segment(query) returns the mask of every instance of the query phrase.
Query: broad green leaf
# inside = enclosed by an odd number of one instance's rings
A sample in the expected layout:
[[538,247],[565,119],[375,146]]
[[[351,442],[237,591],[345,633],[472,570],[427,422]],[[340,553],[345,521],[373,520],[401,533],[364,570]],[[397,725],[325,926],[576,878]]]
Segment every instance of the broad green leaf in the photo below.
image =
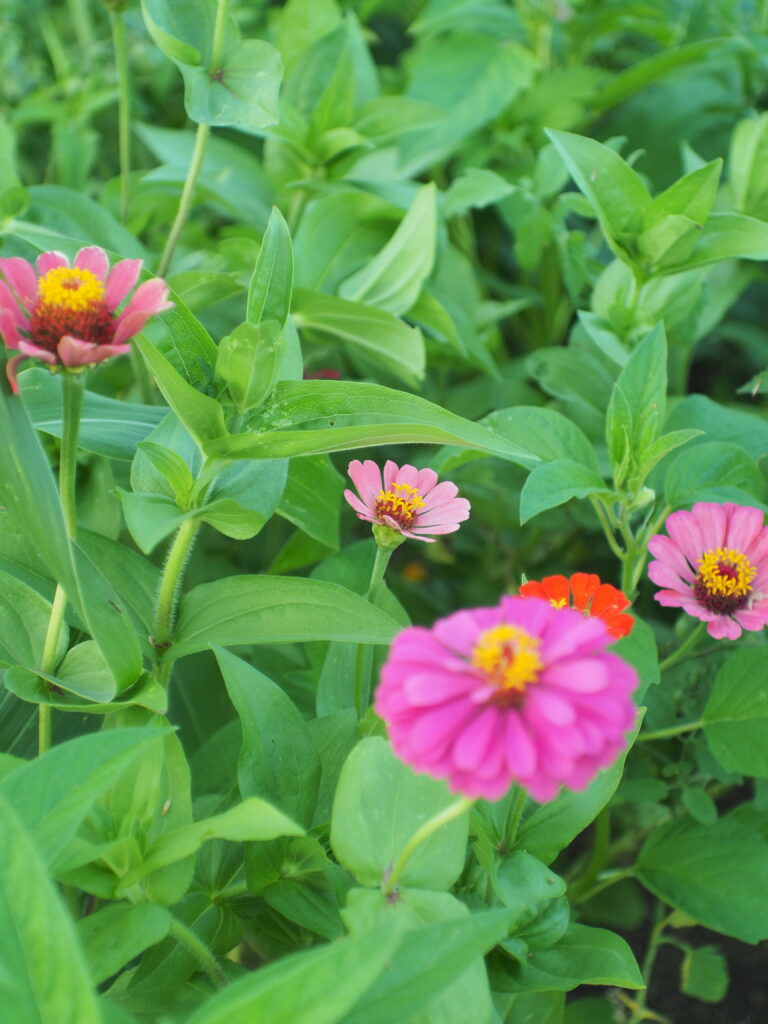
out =
[[717,159],[685,175],[653,199],[646,211],[646,221],[649,226],[665,216],[676,215],[689,218],[702,227],[710,212],[716,196],[722,167],[722,159]]
[[30,202],[27,212],[31,222],[16,219],[13,226],[14,236],[23,239],[40,251],[57,248],[72,256],[77,249],[84,245],[95,244],[126,257],[143,258],[147,253],[136,238],[105,206],[81,191],[56,184],[32,185],[27,190]]
[[667,214],[656,220],[637,237],[637,249],[644,267],[652,273],[659,273],[660,269],[669,264],[679,265],[688,258],[701,231],[701,226],[689,217],[672,214]]
[[645,211],[652,199],[638,175],[615,151],[593,139],[547,128],[546,133],[559,152],[575,182],[591,203],[609,243],[618,255],[626,257],[627,248],[641,228]]
[[725,816],[707,827],[685,818],[666,824],[651,833],[640,852],[636,869],[639,880],[662,900],[706,927],[754,944],[768,936],[768,924],[763,909],[768,901],[768,844],[756,829]]
[[206,1002],[189,1019],[189,1024],[251,1024],[262,1018],[270,1024],[336,1024],[346,1019],[346,1014],[371,987],[387,966],[399,944],[401,931],[393,927],[385,927],[358,937],[350,938],[285,957],[228,986]]
[[146,749],[147,745],[157,741],[167,730],[133,727],[85,735],[55,746],[37,759],[19,769],[0,783],[0,793],[15,809],[49,865],[53,864],[90,810],[97,797],[111,786]]
[[194,484],[194,480],[190,468],[177,452],[150,441],[143,441],[138,447],[158,473],[162,475],[169,485],[178,504],[179,508],[184,509]]
[[716,947],[709,946],[686,950],[681,967],[681,991],[687,995],[705,1002],[718,1003],[725,997],[729,983],[729,975],[727,961]]
[[[165,415],[165,410],[160,407],[141,405],[113,399],[85,390],[78,439],[79,448],[111,458],[128,461],[133,458],[137,444],[143,441]],[[31,420],[36,428],[56,437],[61,437],[62,430],[61,413],[61,377],[37,367],[32,367],[19,373],[20,392]]]
[[[443,783],[422,775],[416,775],[393,755],[387,740],[371,737],[361,741],[350,754],[342,769],[335,797],[331,828],[331,844],[338,859],[363,885],[377,886],[392,868],[407,842],[421,825],[456,801]],[[433,889],[449,889],[464,867],[468,821],[467,813],[445,825],[418,847],[402,874],[402,885]]]
[[293,285],[293,252],[290,233],[286,222],[277,207],[273,207],[263,238],[257,261],[249,284],[246,320],[253,324],[274,320],[283,328],[290,310]]
[[768,666],[763,648],[739,650],[730,655],[718,671],[712,691],[702,714],[705,733],[709,747],[726,770],[768,779],[768,749],[765,742],[768,723]]
[[309,536],[330,548],[339,549],[339,522],[344,481],[326,454],[290,460],[285,490],[278,506],[278,514],[291,522]]
[[683,430],[669,432],[660,436],[645,449],[644,457],[637,470],[638,479],[645,480],[654,467],[673,450],[702,435],[703,431],[695,430]]
[[535,467],[527,478],[520,495],[520,520],[521,524],[526,522],[543,511],[561,505],[575,497],[581,499],[595,495],[611,495],[611,491],[598,472],[583,465],[566,459],[558,459]]
[[460,214],[472,208],[483,208],[496,203],[514,191],[514,187],[496,172],[480,168],[468,168],[461,176],[455,177],[442,198],[442,212],[447,219]]
[[534,457],[530,463],[535,465],[535,456],[544,461],[570,460],[597,472],[599,468],[596,454],[593,446],[581,429],[565,416],[555,410],[530,406],[518,406],[510,408],[497,410],[489,414],[482,422],[496,433],[526,448]]
[[248,644],[298,642],[313,640],[341,640],[359,643],[388,644],[400,627],[397,622],[359,596],[335,584],[301,578],[241,575],[197,586],[182,599],[175,642],[166,656],[176,658],[217,645],[226,646]]
[[320,780],[320,760],[307,725],[293,703],[283,690],[255,668],[225,650],[217,649],[215,653],[229,694],[242,723],[243,743],[238,766],[238,781],[242,796],[263,796],[304,826],[311,826]]
[[740,445],[757,461],[768,454],[768,422],[762,417],[742,408],[728,408],[703,395],[692,394],[675,403],[667,422],[667,429],[699,429],[706,435],[695,447],[706,441],[722,441]]
[[124,491],[119,487],[116,492],[121,501],[127,527],[135,543],[144,554],[150,554],[159,543],[173,532],[187,519],[200,517],[200,513],[195,511],[182,511],[174,500],[163,495],[134,493]]
[[423,1012],[437,996],[446,991],[473,959],[486,953],[504,937],[508,928],[510,916],[507,910],[475,913],[464,918],[406,932],[398,949],[391,958],[390,967],[374,984],[355,1006],[353,1011],[343,1018],[340,1024],[390,1024],[394,1020],[410,1020],[419,1011]]
[[405,314],[418,298],[423,283],[430,275],[434,261],[437,225],[435,184],[431,183],[422,187],[416,195],[408,212],[386,246],[363,268],[344,282],[338,291],[342,298],[368,304],[398,315]]
[[667,348],[663,325],[659,324],[643,340],[632,353],[615,384],[608,407],[606,419],[606,437],[616,486],[620,488],[626,483],[633,490],[642,485],[643,480],[639,478],[638,467],[643,464],[648,450],[657,439],[665,419],[667,376]]
[[569,991],[582,984],[618,986],[622,988],[636,989],[643,988],[645,984],[632,951],[624,939],[610,931],[578,924],[571,924],[563,937],[554,946],[533,952],[524,963],[511,968],[512,975],[524,989]]
[[91,977],[95,984],[100,984],[113,976],[147,948],[162,941],[168,933],[172,919],[169,911],[162,907],[149,903],[132,904],[120,903],[105,907],[76,922],[76,930]]
[[550,870],[537,858],[521,850],[515,850],[504,857],[494,860],[492,867],[491,882],[495,894],[504,906],[513,912],[511,927],[516,931],[533,919],[540,909],[552,900],[564,895],[566,888],[564,880]]
[[749,117],[737,123],[731,136],[728,160],[728,181],[733,194],[737,211],[751,215],[763,220],[768,209],[768,177],[765,172],[768,161],[768,116],[764,113],[756,117]]
[[711,213],[692,251],[685,259],[665,266],[663,273],[674,273],[730,259],[768,260],[768,223],[742,213]]
[[100,1024],[101,1019],[84,958],[72,921],[47,873],[39,853],[12,805],[0,796],[0,847],[3,851],[3,863],[0,872],[0,954],[3,1015],[15,1024]]
[[235,127],[248,132],[256,132],[278,122],[278,93],[282,77],[282,65],[279,53],[269,44],[260,40],[248,39],[226,46],[216,68],[180,65],[185,82],[185,105],[190,118],[200,124]]
[[268,432],[242,434],[206,445],[207,454],[222,454],[232,458],[276,458],[300,454],[304,455],[393,443],[431,443],[460,445],[530,465],[533,456],[518,445],[479,425],[454,414],[417,396],[373,384],[330,381],[284,382],[278,384],[271,403],[261,412],[262,427]]
[[417,387],[425,372],[425,354],[423,338],[419,330],[409,326],[388,310],[366,303],[299,289],[295,294],[293,319],[299,330],[351,346],[353,350],[357,349],[411,386]]
[[657,642],[653,629],[643,620],[636,618],[630,634],[612,645],[612,650],[636,669],[639,680],[639,685],[632,695],[636,703],[641,703],[649,686],[659,684],[660,678]]
[[238,412],[242,414],[251,409],[259,407],[272,391],[279,370],[282,354],[282,326],[275,320],[264,320],[256,324],[243,322],[230,334],[221,339],[216,366],[216,377],[224,382]]
[[134,341],[156,379],[159,387],[172,409],[199,444],[227,436],[227,431],[222,409],[218,402],[199,391],[185,380],[158,349],[139,334]]
[[80,696],[95,701],[109,702],[114,693],[114,684],[110,670],[98,646],[92,641],[84,641],[70,648],[56,672],[54,685]]
[[717,441],[693,446],[680,453],[669,466],[665,479],[664,491],[667,503],[674,508],[685,507],[696,501],[734,501],[741,504],[754,504],[759,506],[765,494],[765,481],[753,458],[740,445]]

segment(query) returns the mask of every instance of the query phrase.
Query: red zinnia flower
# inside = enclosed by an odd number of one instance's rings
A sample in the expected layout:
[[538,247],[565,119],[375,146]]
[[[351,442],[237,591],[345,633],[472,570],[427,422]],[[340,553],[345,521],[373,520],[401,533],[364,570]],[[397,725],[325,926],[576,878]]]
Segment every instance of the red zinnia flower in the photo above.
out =
[[519,596],[545,598],[555,607],[572,607],[586,615],[600,618],[605,624],[612,636],[617,639],[629,635],[634,625],[633,617],[622,612],[632,604],[622,591],[607,583],[603,583],[597,575],[579,572],[574,574],[568,579],[561,575],[547,576],[540,581],[530,581],[520,585]]

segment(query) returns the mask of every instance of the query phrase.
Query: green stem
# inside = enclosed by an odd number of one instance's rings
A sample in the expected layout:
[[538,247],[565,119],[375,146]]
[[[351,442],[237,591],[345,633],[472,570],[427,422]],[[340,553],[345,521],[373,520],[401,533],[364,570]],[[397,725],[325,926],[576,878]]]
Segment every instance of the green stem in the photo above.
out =
[[153,643],[159,649],[166,645],[171,638],[176,600],[184,569],[200,524],[199,519],[187,519],[180,527],[169,550],[162,575],[155,613]]
[[602,878],[596,879],[593,885],[584,890],[579,883],[578,892],[569,894],[573,903],[580,903],[585,902],[605,889],[623,880],[634,877],[634,870],[631,868],[615,869],[609,873],[605,872]]
[[[157,275],[162,277],[168,269],[180,234],[187,217],[192,201],[196,183],[203,161],[211,126],[204,124],[198,124],[193,152],[177,213],[157,270]],[[220,70],[217,66],[222,53],[229,2],[229,0],[219,0],[213,32],[209,72],[212,78]]]
[[514,796],[510,804],[508,812],[506,825],[502,841],[504,850],[508,850],[513,847],[517,834],[525,805],[527,797],[525,790],[521,787],[516,785],[514,791]]
[[657,954],[663,938],[663,932],[669,922],[671,915],[663,916],[663,905],[659,902],[656,906],[656,921],[650,935],[648,947],[641,968],[642,974],[646,987],[639,992],[637,999],[634,1003],[628,1024],[638,1024],[645,1019],[661,1020],[662,1018],[646,1009],[646,1001],[650,979]]
[[124,22],[121,13],[110,10],[109,14],[118,80],[118,138],[120,171],[121,219],[126,223],[130,197],[130,179],[131,163],[130,140],[130,92],[129,65]]
[[376,553],[368,589],[366,595],[366,599],[372,602],[375,598],[394,549],[386,549],[377,546]]
[[173,917],[171,923],[170,934],[193,954],[204,971],[217,986],[223,986],[228,984],[227,978],[206,944],[189,928],[180,922],[177,918]]
[[603,808],[594,821],[594,833],[592,850],[584,872],[572,889],[572,896],[576,901],[582,893],[593,887],[596,880],[605,865],[610,842],[610,814],[607,808]]
[[706,630],[706,622],[700,622],[691,632],[676,651],[660,662],[658,670],[663,671],[669,668],[684,658],[700,641],[703,637]]
[[685,723],[645,733],[641,733],[638,738],[638,742],[646,742],[656,740],[665,739],[697,730],[705,724],[703,720],[697,720],[697,721]]
[[429,820],[420,827],[408,841],[389,875],[382,885],[382,891],[386,896],[394,892],[409,861],[420,845],[441,827],[469,810],[474,804],[474,799],[462,797]]
[[604,507],[599,499],[591,498],[591,502],[609,545],[613,553],[619,560],[623,562],[626,554],[616,541],[615,535],[606,514]]
[[[354,705],[360,718],[364,714],[369,696],[369,687],[372,663],[372,654],[368,645],[359,644],[357,649],[355,663]],[[381,582],[394,549],[385,549],[377,545],[376,552],[368,588],[365,597],[369,602],[374,603]]]
[[77,448],[84,387],[84,374],[64,373],[62,383],[62,399],[63,425],[59,471],[59,491],[67,532],[70,539],[75,539],[77,530],[76,505],[76,484]]

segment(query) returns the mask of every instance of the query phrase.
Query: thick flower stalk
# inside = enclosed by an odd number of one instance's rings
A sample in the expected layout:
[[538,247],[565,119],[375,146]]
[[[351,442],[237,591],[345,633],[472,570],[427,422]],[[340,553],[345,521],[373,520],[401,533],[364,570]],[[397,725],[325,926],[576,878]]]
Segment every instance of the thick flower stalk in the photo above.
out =
[[344,496],[360,519],[381,527],[385,527],[404,538],[433,542],[434,536],[455,532],[470,515],[470,502],[458,496],[458,487],[450,481],[437,482],[438,478],[434,470],[427,468],[419,470],[409,464],[399,467],[391,460],[386,462],[383,474],[375,462],[354,460],[349,464],[348,472],[359,494],[345,489]]
[[587,786],[599,770],[611,764],[622,750],[637,715],[630,695],[638,683],[635,670],[607,648],[614,640],[604,622],[568,608],[556,608],[541,598],[504,597],[498,607],[463,610],[438,621],[431,629],[410,626],[395,636],[375,699],[375,711],[386,721],[394,752],[417,771],[447,780],[451,789],[467,796],[499,800],[516,781],[538,802],[550,801],[562,786],[578,791]]
[[655,559],[648,564],[648,576],[661,589],[654,597],[663,606],[682,608],[689,615],[707,623],[707,632],[715,639],[737,639],[743,631],[760,631],[768,622],[768,527],[764,526],[764,513],[756,508],[728,503],[723,504],[699,502],[690,509],[674,512],[665,520],[667,535],[658,534],[650,539],[648,547]]
[[136,284],[143,262],[137,259],[124,259],[110,268],[106,252],[98,246],[88,246],[78,252],[71,267],[63,253],[52,251],[41,254],[36,261],[36,268],[20,257],[0,258],[0,333],[7,347],[20,353],[9,361],[7,371],[13,390],[17,391],[16,374],[18,363],[27,357],[40,359],[53,368],[73,371],[130,351],[129,339],[142,329],[150,316],[172,307],[165,282],[157,277],[140,285],[118,313],[119,308]]
[[600,618],[616,640],[629,635],[634,625],[634,618],[625,612],[631,603],[624,593],[610,584],[603,583],[597,574],[573,573],[570,578],[560,575],[546,576],[540,581],[528,581],[519,587],[519,596],[544,598],[557,608],[572,607],[586,615]]

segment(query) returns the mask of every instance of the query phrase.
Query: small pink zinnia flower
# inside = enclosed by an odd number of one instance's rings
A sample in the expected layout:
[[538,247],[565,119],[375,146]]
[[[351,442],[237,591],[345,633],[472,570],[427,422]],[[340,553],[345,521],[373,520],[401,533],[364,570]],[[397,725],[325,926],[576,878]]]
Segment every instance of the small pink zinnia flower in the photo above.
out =
[[25,357],[38,358],[51,365],[71,368],[94,364],[129,350],[128,340],[141,330],[150,316],[172,307],[165,282],[157,277],[139,286],[120,313],[115,312],[136,283],[142,264],[140,259],[127,259],[117,262],[110,272],[108,256],[99,246],[88,246],[77,252],[72,268],[63,253],[52,251],[41,254],[36,261],[37,271],[25,260],[18,257],[0,258],[0,334],[8,348],[18,350],[20,354],[9,361],[6,372],[16,392],[16,366]]
[[603,621],[568,608],[556,608],[542,598],[504,597],[498,607],[463,610],[436,622],[432,628],[409,627],[397,634],[381,674],[374,710],[386,721],[394,752],[417,771],[448,780],[451,790],[473,797],[499,800],[516,781],[539,802],[551,801],[562,784],[572,790],[584,789],[600,769],[612,763],[623,748],[637,712],[630,696],[637,684],[636,670],[606,648],[614,640]]
[[399,467],[392,461],[386,461],[383,476],[376,462],[353,460],[348,467],[348,472],[360,497],[350,490],[344,490],[344,497],[362,520],[390,528],[406,537],[432,542],[434,538],[426,535],[446,534],[457,531],[460,523],[468,518],[471,506],[467,499],[457,497],[458,487],[450,481],[437,482],[437,474],[430,468],[419,470],[409,464]]
[[758,631],[768,623],[768,527],[764,527],[764,513],[755,507],[701,502],[693,505],[691,510],[676,511],[667,517],[665,525],[668,535],[658,534],[650,539],[648,546],[656,560],[649,563],[648,574],[651,580],[663,589],[653,596],[662,606],[681,607],[686,613],[707,623],[707,632],[714,638],[737,639],[743,630]]

